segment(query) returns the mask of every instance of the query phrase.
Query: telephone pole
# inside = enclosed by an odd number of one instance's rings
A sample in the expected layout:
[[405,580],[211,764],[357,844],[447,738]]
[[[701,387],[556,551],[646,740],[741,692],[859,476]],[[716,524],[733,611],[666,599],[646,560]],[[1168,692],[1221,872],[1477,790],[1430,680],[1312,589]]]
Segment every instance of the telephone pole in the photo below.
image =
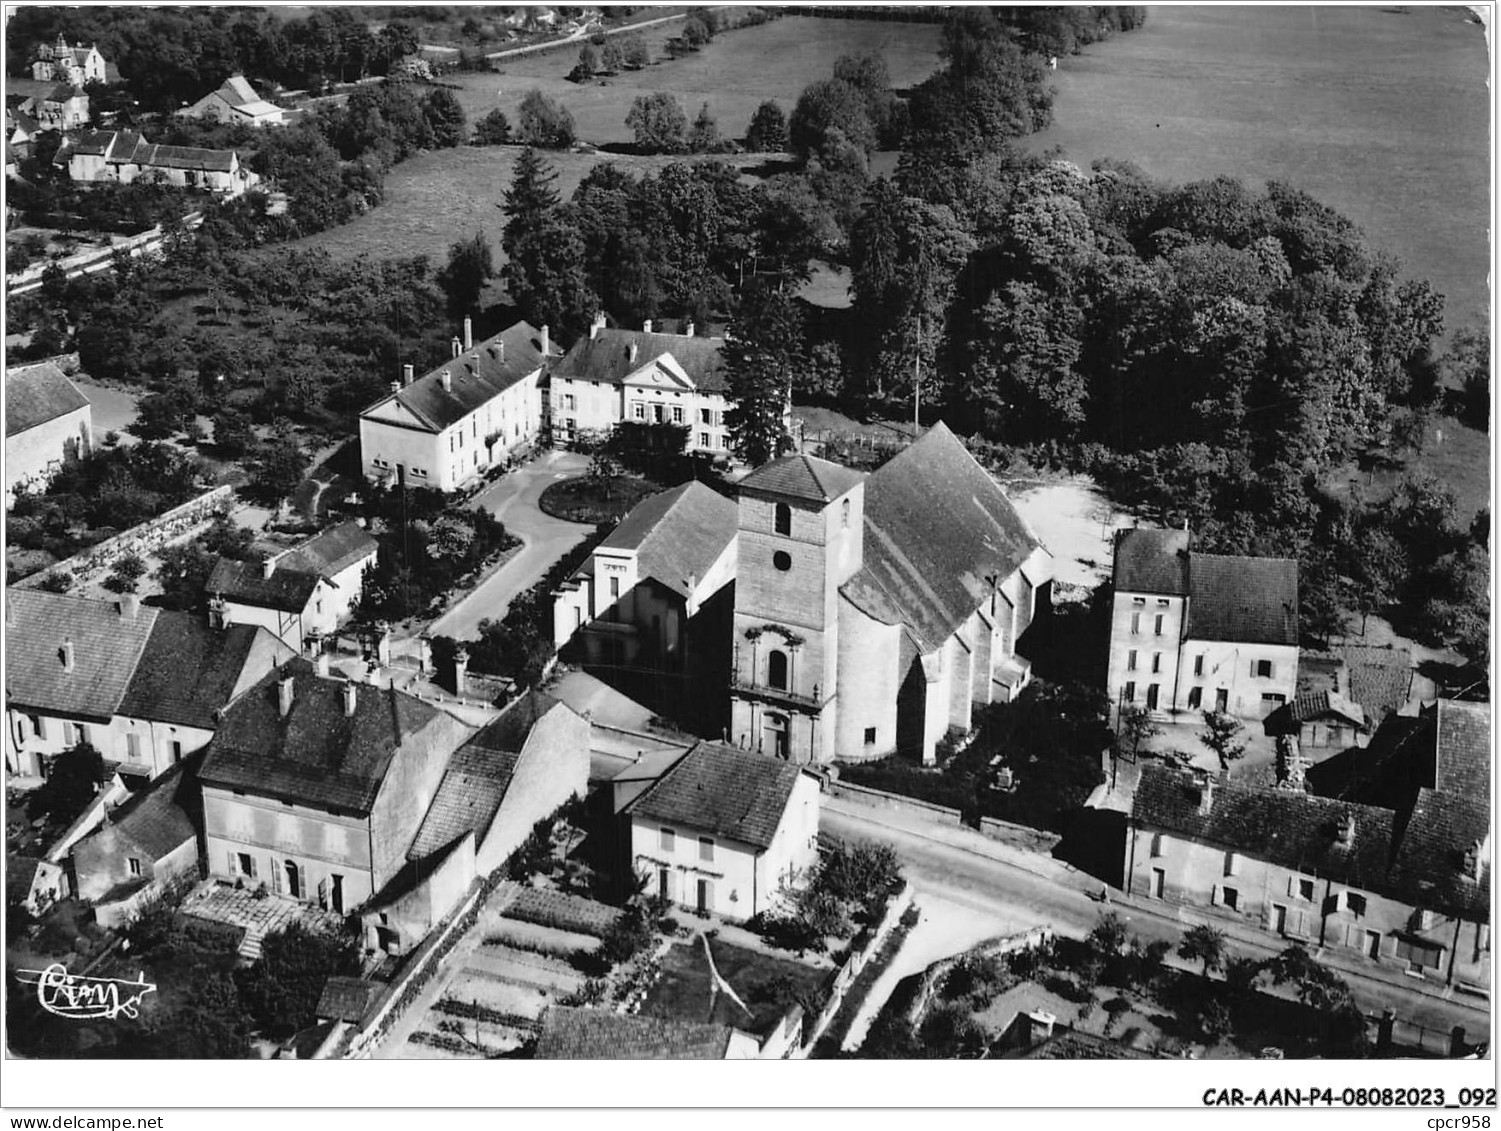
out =
[[916,328],[914,352],[914,423],[913,440],[916,441],[920,434],[920,399],[921,329],[921,316],[919,315],[916,322]]

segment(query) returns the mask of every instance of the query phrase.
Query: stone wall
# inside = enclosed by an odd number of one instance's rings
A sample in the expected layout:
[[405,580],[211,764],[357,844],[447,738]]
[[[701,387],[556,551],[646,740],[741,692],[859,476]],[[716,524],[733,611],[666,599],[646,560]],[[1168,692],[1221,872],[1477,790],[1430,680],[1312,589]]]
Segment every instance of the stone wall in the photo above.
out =
[[928,820],[943,824],[957,826],[961,825],[961,813],[959,809],[940,805],[888,792],[836,780],[827,782],[826,788],[831,796],[877,807],[904,810]]
[[982,817],[979,823],[980,831],[987,836],[1016,849],[1049,856],[1063,837],[1056,834],[990,817]]

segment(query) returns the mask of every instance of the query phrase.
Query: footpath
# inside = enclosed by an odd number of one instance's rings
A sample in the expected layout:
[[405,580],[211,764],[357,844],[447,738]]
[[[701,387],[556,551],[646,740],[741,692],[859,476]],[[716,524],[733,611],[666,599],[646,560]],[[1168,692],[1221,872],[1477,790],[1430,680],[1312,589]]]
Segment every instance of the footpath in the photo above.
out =
[[[1257,957],[1273,957],[1289,945],[1255,926],[1138,896],[1130,896],[1064,861],[1004,845],[968,827],[938,824],[915,814],[825,796],[824,809],[854,819],[885,826],[1026,872],[1066,889],[1096,897],[1107,887],[1109,903],[1100,905],[1102,911],[1116,909],[1180,932],[1200,923],[1209,923],[1221,931],[1234,948]],[[1471,1033],[1489,1029],[1490,1001],[1433,980],[1418,979],[1391,965],[1384,965],[1335,949],[1310,944],[1310,953],[1322,964],[1340,973],[1359,993],[1362,1003],[1403,1003],[1426,999],[1447,1016],[1460,1013]]]

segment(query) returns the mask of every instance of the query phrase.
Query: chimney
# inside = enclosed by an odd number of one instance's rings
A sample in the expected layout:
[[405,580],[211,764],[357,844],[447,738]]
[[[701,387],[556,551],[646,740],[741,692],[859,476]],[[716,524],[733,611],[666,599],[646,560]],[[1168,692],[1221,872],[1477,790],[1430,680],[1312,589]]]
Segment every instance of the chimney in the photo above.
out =
[[1479,881],[1483,878],[1485,851],[1485,842],[1478,839],[1473,841],[1471,845],[1464,853],[1463,866],[1463,875],[1465,879]]
[[456,358],[462,353],[462,341],[458,336],[454,336],[451,340],[451,347],[452,357]]
[[330,657],[326,651],[320,650],[316,658],[315,663],[317,675],[322,678],[328,678],[330,675]]
[[357,691],[355,683],[351,681],[346,681],[343,688],[344,715],[351,718],[355,713],[357,701]]
[[467,671],[469,656],[467,649],[464,645],[460,644],[454,652],[455,680],[455,693],[461,699],[465,696]]
[[278,681],[278,705],[279,715],[284,718],[289,715],[293,702],[294,680],[292,676],[285,676]]
[[504,364],[504,341],[497,341],[491,345],[492,355],[502,364]]
[[1209,773],[1202,773],[1199,777],[1199,795],[1198,814],[1203,815],[1208,815],[1212,808],[1215,783],[1213,775]]
[[632,365],[636,362],[639,352],[639,344],[632,342],[627,348],[628,360]]
[[697,586],[697,577],[695,573],[690,573],[686,579],[688,591],[690,599]]
[[606,325],[606,319],[603,312],[598,312],[590,326],[590,336],[591,340],[597,338],[599,333]]
[[64,673],[73,673],[75,666],[74,646],[71,637],[65,637],[61,649],[61,656]]
[[465,352],[473,348],[472,318],[466,315],[463,320],[463,345]]
[[695,337],[695,323],[692,321],[688,321],[686,325],[683,336],[690,338]]
[[403,376],[402,381],[403,385],[410,385],[414,379],[414,366],[410,364],[403,364]]
[[263,579],[270,579],[273,575],[275,569],[276,555],[269,555],[262,560],[262,575]]
[[398,393],[402,387],[402,382],[394,380],[390,384],[390,389],[392,393]]
[[119,608],[122,619],[135,621],[139,612],[140,606],[140,596],[133,593],[122,594],[119,603]]
[[1335,838],[1338,844],[1346,846],[1352,843],[1355,835],[1356,821],[1353,813],[1347,813],[1341,820],[1336,830]]
[[419,671],[424,674],[432,670],[432,659],[431,638],[424,635],[419,637],[419,651],[418,655]]
[[[544,358],[550,356],[550,329],[548,325],[544,324],[540,329],[541,341],[541,351]],[[590,337],[594,336],[592,329]]]
[[442,386],[445,391],[451,391],[452,380],[450,370],[444,369],[441,376]]
[[643,332],[648,333],[653,333],[653,322],[650,318],[643,321]]

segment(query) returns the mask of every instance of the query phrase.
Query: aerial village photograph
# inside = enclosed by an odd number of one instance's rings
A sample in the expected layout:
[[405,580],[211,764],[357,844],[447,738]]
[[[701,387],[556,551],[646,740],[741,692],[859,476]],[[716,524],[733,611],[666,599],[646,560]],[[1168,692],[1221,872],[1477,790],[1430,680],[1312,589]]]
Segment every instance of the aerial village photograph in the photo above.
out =
[[1482,1060],[1492,1057],[1490,6],[515,5],[6,6],[4,395],[5,1047],[9,1062],[149,1058],[324,1060]]

